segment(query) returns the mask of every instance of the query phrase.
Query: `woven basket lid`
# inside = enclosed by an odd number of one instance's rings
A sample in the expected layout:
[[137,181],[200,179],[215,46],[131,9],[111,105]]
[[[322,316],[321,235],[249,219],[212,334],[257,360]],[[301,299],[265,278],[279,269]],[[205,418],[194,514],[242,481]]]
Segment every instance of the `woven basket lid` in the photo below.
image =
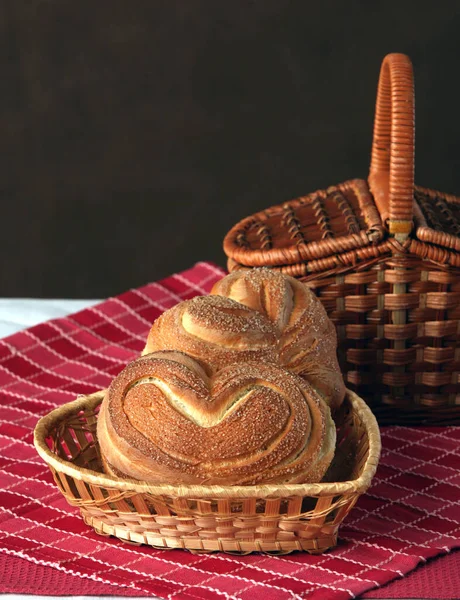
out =
[[290,265],[327,256],[379,242],[384,236],[384,228],[366,182],[362,180],[352,180],[269,208],[244,219],[230,230],[224,240],[224,250],[229,257],[238,263],[247,266],[271,266]]

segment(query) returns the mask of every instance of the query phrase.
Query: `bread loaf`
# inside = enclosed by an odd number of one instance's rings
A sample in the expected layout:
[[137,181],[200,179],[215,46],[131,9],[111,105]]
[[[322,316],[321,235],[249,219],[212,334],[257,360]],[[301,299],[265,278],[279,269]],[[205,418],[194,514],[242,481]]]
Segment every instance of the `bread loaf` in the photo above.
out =
[[318,391],[333,411],[339,407],[345,395],[345,388],[337,357],[337,338],[335,329],[320,301],[306,285],[291,277],[263,268],[243,271],[236,271],[215,284],[211,293],[230,298],[264,315],[273,323],[277,332],[279,361],[281,365],[304,378]]
[[243,485],[270,482],[276,483],[315,482],[321,479],[331,461],[335,445],[335,428],[326,405],[312,388],[301,378],[273,364],[256,362],[236,363],[222,368],[210,378],[199,363],[186,354],[166,351],[149,354],[129,364],[113,382],[101,407],[97,433],[107,472],[123,477],[130,477],[154,483]]

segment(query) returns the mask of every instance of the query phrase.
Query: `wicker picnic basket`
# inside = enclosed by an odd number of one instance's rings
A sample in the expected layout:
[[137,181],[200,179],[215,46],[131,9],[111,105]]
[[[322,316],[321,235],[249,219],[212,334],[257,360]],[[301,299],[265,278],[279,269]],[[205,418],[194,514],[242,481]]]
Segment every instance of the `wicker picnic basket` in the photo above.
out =
[[241,221],[225,237],[224,244],[229,270],[266,266],[297,277],[313,288],[325,306],[338,331],[340,364],[348,386],[366,400],[382,423],[460,423],[460,198],[414,185],[414,94],[412,65],[407,55],[389,54],[383,61],[379,80],[369,181],[352,180],[267,209]]
[[60,407],[41,419],[36,426],[34,440],[38,452],[49,466],[60,490],[70,504],[79,507],[85,522],[102,535],[113,535],[126,542],[149,544],[157,548],[181,548],[196,552],[220,551],[241,553],[262,552],[287,553],[297,550],[320,553],[336,545],[338,527],[358,498],[369,486],[376,469],[380,452],[380,436],[376,420],[367,406],[355,393],[349,392],[337,417],[338,430],[335,458],[322,483],[314,484],[238,486],[155,485],[113,477],[103,473],[96,434],[97,412],[105,392],[101,391]]

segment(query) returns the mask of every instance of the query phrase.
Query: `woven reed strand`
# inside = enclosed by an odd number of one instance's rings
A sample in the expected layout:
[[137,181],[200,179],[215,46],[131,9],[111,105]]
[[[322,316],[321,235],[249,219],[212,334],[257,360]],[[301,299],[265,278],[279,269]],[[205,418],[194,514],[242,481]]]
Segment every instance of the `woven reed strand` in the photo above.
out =
[[[378,86],[374,126],[374,131],[369,179],[372,190],[381,186],[385,180],[389,190],[384,190],[384,201],[388,204],[389,226],[392,233],[408,234],[412,228],[413,212],[414,164],[414,147],[415,143],[414,122],[414,88],[412,63],[406,55],[394,53],[386,56],[382,64]],[[380,195],[376,192],[377,204]]]

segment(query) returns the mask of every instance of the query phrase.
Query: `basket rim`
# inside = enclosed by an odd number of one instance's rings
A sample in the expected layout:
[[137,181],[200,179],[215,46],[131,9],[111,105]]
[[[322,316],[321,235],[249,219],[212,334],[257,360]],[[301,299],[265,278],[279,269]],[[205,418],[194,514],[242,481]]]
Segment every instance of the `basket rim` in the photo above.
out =
[[46,442],[49,432],[64,418],[86,409],[94,408],[103,400],[106,390],[102,390],[89,395],[78,398],[55,409],[40,419],[34,428],[34,444],[38,453],[48,466],[75,479],[108,488],[137,493],[147,493],[153,496],[195,497],[230,498],[242,497],[247,498],[270,496],[276,498],[294,496],[326,496],[342,494],[360,494],[367,490],[376,471],[379,460],[381,448],[380,431],[375,417],[366,403],[355,393],[347,389],[347,396],[352,408],[359,416],[364,425],[369,440],[369,452],[361,474],[357,479],[340,482],[293,484],[264,484],[247,486],[189,485],[154,484],[129,478],[123,479],[74,465],[69,461],[56,456],[49,448]]

